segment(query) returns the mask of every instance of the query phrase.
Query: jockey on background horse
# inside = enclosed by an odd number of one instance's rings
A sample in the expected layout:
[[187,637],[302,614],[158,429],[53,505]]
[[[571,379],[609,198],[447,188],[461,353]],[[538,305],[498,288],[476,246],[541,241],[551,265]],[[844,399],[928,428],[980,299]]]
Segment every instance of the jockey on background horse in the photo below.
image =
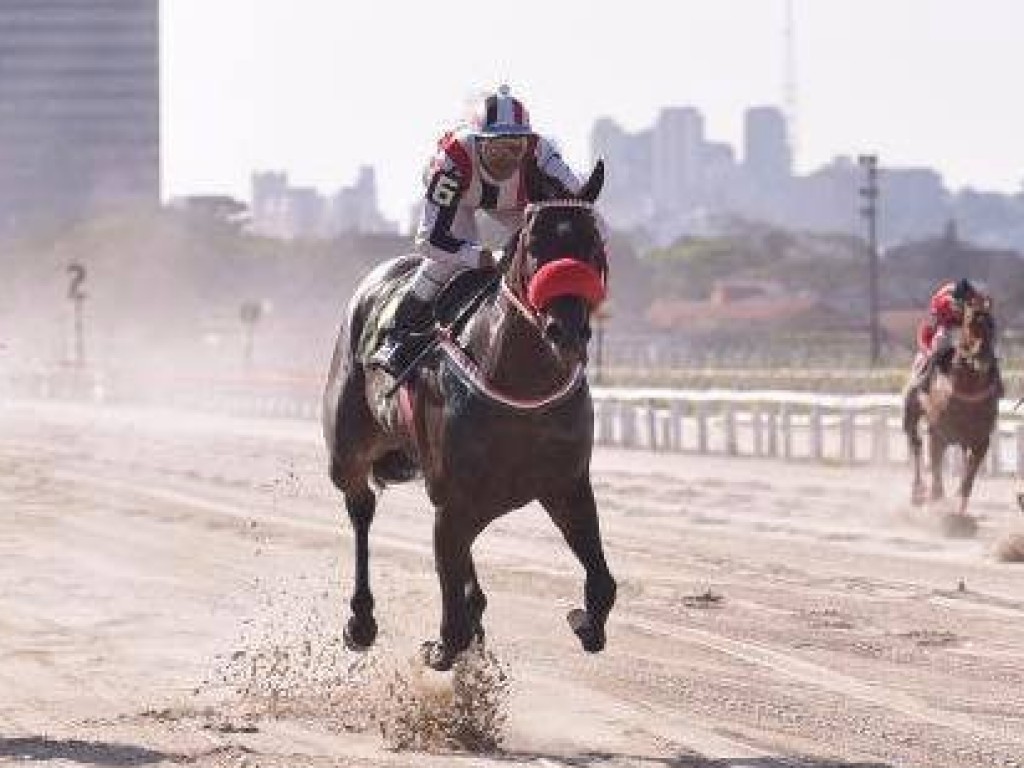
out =
[[[935,292],[929,301],[929,317],[921,322],[918,331],[918,341],[919,351],[914,362],[911,386],[925,394],[929,392],[936,364],[955,347],[955,333],[961,328],[964,317],[964,309],[967,304],[991,302],[991,298],[965,277],[955,282],[950,281],[943,284]],[[997,392],[1000,398],[1004,392],[1002,378],[997,365],[995,373]]]
[[510,95],[506,85],[480,102],[469,124],[446,133],[438,143],[438,149],[424,175],[426,190],[422,213],[415,239],[417,251],[425,258],[395,312],[392,327],[371,361],[396,377],[407,369],[428,339],[415,331],[424,328],[433,318],[432,302],[447,282],[460,271],[494,265],[494,255],[481,245],[475,213],[482,210],[510,234],[523,225],[523,213],[528,203],[527,180],[531,173],[538,174],[573,196],[579,192],[581,184],[575,173],[564,163],[553,143],[532,131],[527,111],[520,100]]

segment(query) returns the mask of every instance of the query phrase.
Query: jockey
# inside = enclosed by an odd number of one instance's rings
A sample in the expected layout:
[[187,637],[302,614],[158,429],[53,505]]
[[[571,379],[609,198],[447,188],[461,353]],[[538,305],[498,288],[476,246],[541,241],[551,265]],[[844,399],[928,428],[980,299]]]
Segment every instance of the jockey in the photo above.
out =
[[528,172],[533,171],[570,195],[578,194],[581,184],[574,172],[567,166],[552,143],[532,130],[528,113],[520,100],[510,95],[507,85],[482,99],[469,124],[444,134],[424,175],[425,199],[414,243],[424,259],[395,313],[391,331],[370,361],[396,376],[406,370],[426,342],[426,334],[414,332],[424,329],[432,318],[432,302],[444,285],[459,271],[495,265],[495,256],[481,244],[475,213],[483,211],[509,233],[522,226],[525,207],[530,201],[527,186]]
[[[962,278],[957,281],[944,283],[932,296],[929,305],[930,317],[921,323],[918,332],[918,341],[920,349],[916,383],[920,391],[927,393],[930,388],[931,375],[937,361],[954,347],[954,331],[959,328],[963,320],[964,307],[969,303],[987,298],[985,294],[966,278]],[[1001,390],[1001,378],[997,372],[998,384]]]

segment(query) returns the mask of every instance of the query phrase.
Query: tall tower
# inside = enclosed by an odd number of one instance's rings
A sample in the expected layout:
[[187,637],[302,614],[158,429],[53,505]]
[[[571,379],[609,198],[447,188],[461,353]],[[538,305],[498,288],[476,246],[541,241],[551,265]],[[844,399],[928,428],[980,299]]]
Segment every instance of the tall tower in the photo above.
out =
[[659,211],[682,211],[700,182],[704,144],[704,127],[702,114],[695,107],[671,107],[661,110],[654,128],[652,139],[652,185],[654,205]]
[[790,152],[794,166],[798,165],[798,139],[799,135],[797,117],[797,66],[795,42],[795,31],[794,0],[785,0],[784,53],[784,60],[783,105],[788,131],[788,137]]
[[15,229],[34,222],[65,222],[109,206],[158,206],[160,186],[159,55],[159,0],[3,0],[0,4],[0,229]]
[[786,121],[782,111],[772,105],[747,108],[744,119],[744,164],[750,177],[764,184],[777,184],[788,180],[792,171],[791,145],[787,133]]

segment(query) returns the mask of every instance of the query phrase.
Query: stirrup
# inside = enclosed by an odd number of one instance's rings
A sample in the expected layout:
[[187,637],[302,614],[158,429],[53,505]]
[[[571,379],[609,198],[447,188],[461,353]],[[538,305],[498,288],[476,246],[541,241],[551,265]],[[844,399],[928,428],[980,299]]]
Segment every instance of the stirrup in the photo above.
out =
[[391,337],[387,337],[370,357],[368,362],[371,366],[380,368],[395,377],[403,368],[400,363],[401,352],[404,343]]
[[433,336],[431,332],[414,332],[404,334],[402,338],[388,337],[374,353],[370,358],[370,364],[381,368],[395,379],[407,371]]

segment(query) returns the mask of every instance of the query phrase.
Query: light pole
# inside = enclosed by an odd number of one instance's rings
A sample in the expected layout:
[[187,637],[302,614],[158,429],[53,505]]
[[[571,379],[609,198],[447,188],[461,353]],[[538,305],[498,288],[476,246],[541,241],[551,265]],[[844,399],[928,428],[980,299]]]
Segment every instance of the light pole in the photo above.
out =
[[870,329],[870,363],[873,368],[879,364],[880,356],[879,297],[878,277],[879,265],[877,239],[877,201],[879,193],[878,184],[878,156],[873,154],[859,156],[858,162],[866,171],[866,184],[858,190],[864,201],[859,213],[866,219],[868,232],[868,262]]
[[265,314],[270,304],[261,301],[249,300],[242,303],[240,309],[240,319],[243,324],[244,330],[243,364],[246,369],[251,368],[254,356],[254,339],[256,326]]

